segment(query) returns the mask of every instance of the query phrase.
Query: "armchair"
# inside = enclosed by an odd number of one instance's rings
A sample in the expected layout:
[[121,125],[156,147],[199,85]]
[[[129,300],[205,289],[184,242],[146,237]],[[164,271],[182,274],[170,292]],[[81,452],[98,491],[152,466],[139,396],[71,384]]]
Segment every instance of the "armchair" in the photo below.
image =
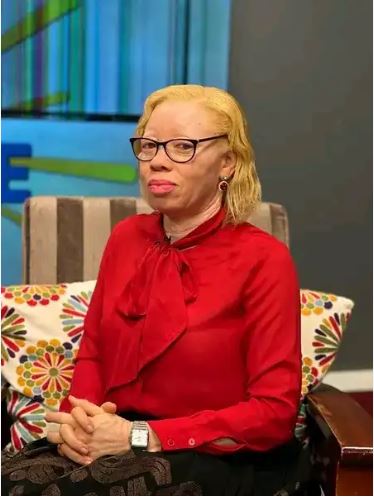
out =
[[[140,198],[49,197],[32,197],[26,201],[24,208],[23,231],[23,282],[29,284],[85,281],[95,279],[103,249],[112,227],[120,220],[132,214],[151,212],[150,208]],[[321,384],[307,394],[307,421],[316,475],[319,483],[325,495],[372,495],[372,419],[352,397],[326,384]],[[250,218],[250,222],[262,228],[289,245],[289,226],[286,210],[280,205],[272,203],[262,203],[254,215]]]

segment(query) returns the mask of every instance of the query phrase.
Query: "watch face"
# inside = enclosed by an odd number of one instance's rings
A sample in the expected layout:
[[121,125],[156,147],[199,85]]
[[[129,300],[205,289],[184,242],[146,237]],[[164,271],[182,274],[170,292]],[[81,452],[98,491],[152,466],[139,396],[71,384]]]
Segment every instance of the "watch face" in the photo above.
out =
[[147,447],[148,441],[148,432],[149,431],[145,430],[134,429],[132,433],[132,446],[143,447]]

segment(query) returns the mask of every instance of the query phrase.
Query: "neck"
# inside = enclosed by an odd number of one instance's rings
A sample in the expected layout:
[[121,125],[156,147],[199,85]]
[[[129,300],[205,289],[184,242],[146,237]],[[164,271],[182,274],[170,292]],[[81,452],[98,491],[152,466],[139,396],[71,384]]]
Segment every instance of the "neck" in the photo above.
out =
[[199,213],[183,219],[176,219],[165,214],[163,218],[163,223],[166,236],[173,242],[184,237],[206,221],[213,217],[220,210],[222,202],[221,196],[216,196],[206,208],[206,209]]

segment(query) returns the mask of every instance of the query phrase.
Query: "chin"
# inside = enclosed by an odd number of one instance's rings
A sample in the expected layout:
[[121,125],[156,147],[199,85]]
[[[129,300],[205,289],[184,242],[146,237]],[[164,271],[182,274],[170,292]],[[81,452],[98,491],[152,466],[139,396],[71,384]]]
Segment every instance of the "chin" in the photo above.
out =
[[170,202],[170,200],[165,199],[165,198],[153,196],[147,196],[146,200],[150,207],[154,210],[156,210],[162,213],[166,213],[170,212],[175,211],[175,203]]
[[147,188],[141,182],[140,191],[141,196],[153,210],[159,211],[163,213],[165,209],[167,210],[171,208],[171,204],[176,204],[170,198],[170,196],[162,195],[155,195],[149,192]]
[[185,205],[181,205],[181,203],[179,203],[174,199],[169,199],[165,196],[152,196],[152,195],[145,198],[147,202],[152,209],[157,211],[163,214],[172,216],[173,214],[175,215],[185,211]]

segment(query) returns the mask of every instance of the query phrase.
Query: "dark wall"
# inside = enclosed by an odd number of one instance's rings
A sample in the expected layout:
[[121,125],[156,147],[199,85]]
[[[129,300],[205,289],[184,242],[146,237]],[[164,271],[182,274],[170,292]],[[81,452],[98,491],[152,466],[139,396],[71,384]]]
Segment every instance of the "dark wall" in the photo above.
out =
[[372,66],[372,0],[233,0],[229,91],[240,101],[247,114],[265,200],[283,203],[288,210],[291,224],[291,249],[298,267],[302,287],[333,292],[354,299],[356,306],[334,369],[363,369],[372,367]]

